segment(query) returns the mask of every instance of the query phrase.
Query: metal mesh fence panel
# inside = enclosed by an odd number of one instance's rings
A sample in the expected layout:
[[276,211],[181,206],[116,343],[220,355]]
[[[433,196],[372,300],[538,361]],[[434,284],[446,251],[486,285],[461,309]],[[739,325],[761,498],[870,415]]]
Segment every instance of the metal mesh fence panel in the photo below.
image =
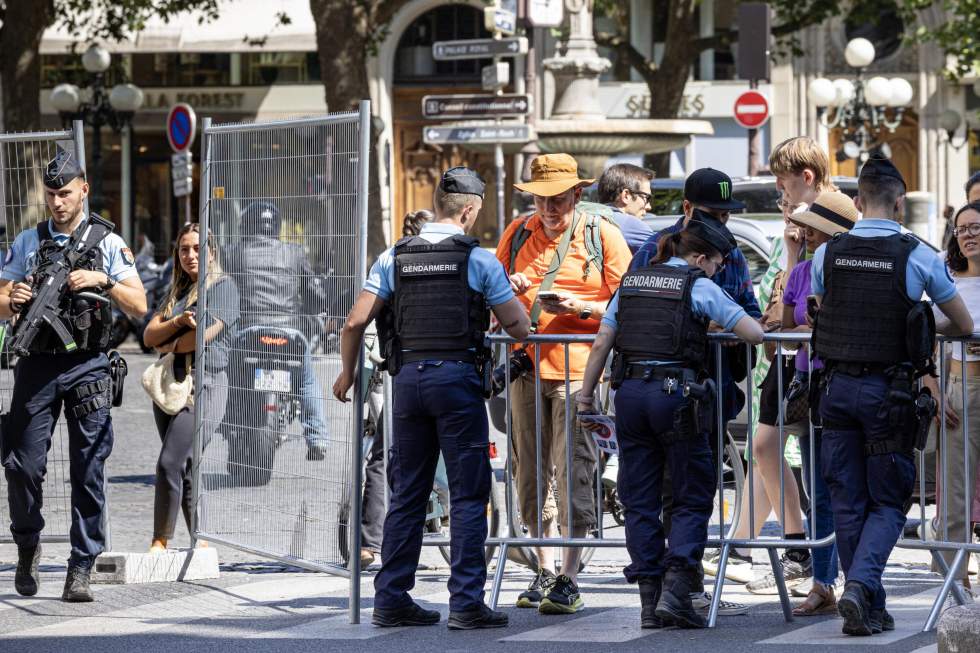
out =
[[[22,231],[34,228],[49,217],[42,179],[47,164],[63,149],[75,156],[84,168],[84,145],[82,139],[81,124],[76,122],[72,131],[0,134],[0,199],[4,231],[0,236],[1,260],[6,264],[8,253],[17,235]],[[46,522],[41,541],[67,542],[71,523],[68,433],[63,415],[55,426],[47,460],[47,471],[43,488],[43,515]],[[11,325],[7,322],[0,322],[0,344],[0,399],[5,413],[9,406],[13,387],[16,358],[9,354],[5,337]],[[0,542],[11,542],[10,520],[6,478],[0,479]]]
[[[314,569],[346,573],[351,523],[357,523],[349,488],[360,486],[352,476],[352,445],[360,417],[355,383],[353,404],[334,400],[330,386],[342,368],[336,337],[361,285],[366,218],[361,162],[366,160],[363,111],[309,119],[257,124],[204,125],[202,162],[202,223],[213,257],[201,265],[198,309],[198,349],[196,387],[206,390],[197,394],[196,531],[199,537]],[[206,327],[215,325],[222,334],[216,336]]]

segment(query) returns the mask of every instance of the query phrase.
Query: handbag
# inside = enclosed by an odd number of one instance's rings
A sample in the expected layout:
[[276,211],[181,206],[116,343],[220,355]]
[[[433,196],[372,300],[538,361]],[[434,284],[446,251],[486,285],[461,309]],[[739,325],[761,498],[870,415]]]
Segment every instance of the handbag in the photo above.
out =
[[174,366],[177,361],[175,354],[168,353],[149,366],[144,372],[141,380],[144,389],[154,403],[165,413],[169,415],[175,415],[185,408],[193,406],[193,374],[191,373],[192,359],[189,354],[179,354],[185,357],[185,368],[186,372],[182,380],[177,380]]
[[809,380],[806,376],[796,375],[790,383],[786,393],[784,419],[786,424],[793,424],[804,421],[809,418],[810,414],[809,389]]

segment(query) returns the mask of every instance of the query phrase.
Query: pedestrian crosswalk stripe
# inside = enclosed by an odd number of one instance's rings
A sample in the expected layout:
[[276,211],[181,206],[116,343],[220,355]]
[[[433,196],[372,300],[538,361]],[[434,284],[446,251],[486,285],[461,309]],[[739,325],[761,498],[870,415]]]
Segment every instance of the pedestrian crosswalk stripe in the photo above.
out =
[[606,610],[586,616],[502,638],[500,642],[552,642],[556,641],[602,643],[622,643],[652,634],[657,631],[640,630],[640,606],[629,607]]
[[93,616],[77,617],[53,624],[2,633],[0,638],[30,638],[134,635],[164,629],[174,625],[230,613],[257,603],[289,600],[322,595],[348,587],[348,579],[318,575],[306,577],[258,581],[225,588],[217,588],[204,592],[117,610]]
[[841,633],[841,619],[830,619],[805,627],[796,629],[759,642],[761,644],[823,645],[828,646],[851,644],[874,646],[890,645],[905,638],[919,634],[939,590],[933,589],[914,595],[895,598],[889,601],[888,610],[895,618],[895,630],[878,634],[872,637],[857,638]]

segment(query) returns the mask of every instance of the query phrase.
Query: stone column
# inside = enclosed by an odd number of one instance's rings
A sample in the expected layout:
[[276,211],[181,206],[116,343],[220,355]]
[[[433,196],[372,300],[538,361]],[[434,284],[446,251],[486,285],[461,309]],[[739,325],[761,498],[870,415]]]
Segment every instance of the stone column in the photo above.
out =
[[599,56],[593,34],[593,0],[565,0],[569,28],[567,38],[562,42],[562,55],[542,61],[543,66],[555,76],[556,86],[556,99],[550,118],[558,120],[593,120],[605,118],[598,101],[599,76],[611,67],[611,62]]

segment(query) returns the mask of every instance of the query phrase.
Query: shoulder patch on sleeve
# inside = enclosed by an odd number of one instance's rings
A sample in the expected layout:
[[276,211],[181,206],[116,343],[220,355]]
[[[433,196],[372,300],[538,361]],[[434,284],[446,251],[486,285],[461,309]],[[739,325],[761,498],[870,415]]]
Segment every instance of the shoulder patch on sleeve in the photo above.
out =
[[130,249],[128,248],[121,248],[121,254],[126,264],[130,265],[134,265],[135,259]]

